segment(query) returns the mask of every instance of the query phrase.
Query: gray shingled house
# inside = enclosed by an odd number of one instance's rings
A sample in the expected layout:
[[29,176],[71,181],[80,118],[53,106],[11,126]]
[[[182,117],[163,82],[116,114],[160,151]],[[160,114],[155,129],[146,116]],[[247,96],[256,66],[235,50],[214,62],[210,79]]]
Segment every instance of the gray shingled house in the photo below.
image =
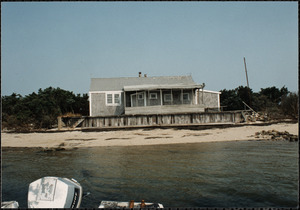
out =
[[205,108],[220,108],[220,92],[204,90],[204,84],[196,84],[193,80],[191,76],[170,76],[148,77],[146,75],[142,77],[140,72],[139,77],[101,78],[92,78],[89,92],[90,112],[90,116],[110,116],[117,115],[148,114],[162,114],[179,113],[204,112]]

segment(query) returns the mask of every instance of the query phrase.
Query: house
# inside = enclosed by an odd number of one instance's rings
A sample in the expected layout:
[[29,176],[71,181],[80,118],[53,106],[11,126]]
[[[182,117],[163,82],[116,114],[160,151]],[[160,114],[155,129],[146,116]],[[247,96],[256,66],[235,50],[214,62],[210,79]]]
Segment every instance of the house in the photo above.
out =
[[204,84],[196,84],[193,80],[191,76],[169,76],[149,77],[145,74],[143,78],[140,72],[138,77],[103,78],[92,78],[91,81],[89,93],[90,109],[90,116],[111,116],[128,115],[151,114],[189,113],[203,112],[208,108],[220,108],[220,92],[204,90]]

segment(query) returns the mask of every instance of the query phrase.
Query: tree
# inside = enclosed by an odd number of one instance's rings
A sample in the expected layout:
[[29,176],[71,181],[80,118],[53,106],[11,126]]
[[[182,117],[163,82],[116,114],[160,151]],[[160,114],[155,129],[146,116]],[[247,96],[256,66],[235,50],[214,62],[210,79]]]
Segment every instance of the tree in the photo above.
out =
[[18,127],[23,125],[24,123],[20,117],[18,117],[18,113],[20,112],[21,107],[21,103],[23,99],[23,97],[19,94],[14,93],[10,96],[2,96],[2,120],[3,126],[10,128],[16,126]]
[[269,100],[277,105],[279,105],[281,101],[282,97],[287,95],[289,91],[288,90],[284,85],[280,90],[274,86],[273,87],[265,88],[261,88],[260,94],[266,96]]
[[2,113],[4,113],[8,115],[11,115],[15,113],[16,111],[16,105],[22,100],[22,96],[19,94],[14,93],[10,96],[2,96]]
[[221,93],[220,99],[221,101],[221,106],[223,106],[226,108],[223,110],[242,110],[244,109],[244,105],[242,101],[249,105],[251,104],[251,100],[252,96],[253,93],[251,89],[247,87],[239,86],[240,87],[233,89],[235,90],[227,90],[225,89],[220,91]]
[[11,127],[28,129],[32,127],[35,128],[50,128],[57,123],[57,117],[64,114],[69,113],[75,113],[81,115],[88,115],[89,111],[88,95],[84,93],[82,97],[79,93],[76,95],[72,92],[56,88],[49,87],[43,90],[39,88],[38,93],[33,92],[33,93],[24,97],[20,95],[14,93],[10,96],[2,96],[2,121],[4,126],[11,128]]
[[237,95],[237,91],[235,90],[227,90],[225,89],[220,91],[221,93],[220,97],[221,105],[222,106],[225,108],[223,109],[229,111],[234,110],[238,110],[242,109],[243,105],[241,100],[239,96]]
[[251,100],[253,92],[250,88],[243,86],[238,86],[240,87],[236,88],[237,95],[241,100],[247,104],[247,105],[252,106]]
[[260,92],[254,94],[253,91],[247,87],[240,86],[232,90],[227,90],[225,89],[220,91],[221,93],[220,100],[221,98],[221,106],[225,106],[225,110],[243,110],[244,106],[242,102],[243,100],[247,104],[253,109],[257,112],[262,112],[267,113],[270,118],[274,119],[278,119],[288,117],[294,117],[292,118],[298,117],[298,102],[297,104],[298,95],[294,93],[290,93],[284,85],[281,89],[276,88],[275,86],[266,88],[261,88]]
[[290,93],[288,94],[283,96],[281,105],[280,106],[280,107],[282,111],[285,115],[289,116],[294,119],[298,119],[299,101],[299,97],[298,93]]
[[88,102],[89,97],[88,94],[83,94],[82,96],[79,94],[77,94],[77,95],[74,100],[75,100],[74,105],[74,111],[75,113],[79,113],[83,115],[84,116],[88,116],[89,114],[89,100]]

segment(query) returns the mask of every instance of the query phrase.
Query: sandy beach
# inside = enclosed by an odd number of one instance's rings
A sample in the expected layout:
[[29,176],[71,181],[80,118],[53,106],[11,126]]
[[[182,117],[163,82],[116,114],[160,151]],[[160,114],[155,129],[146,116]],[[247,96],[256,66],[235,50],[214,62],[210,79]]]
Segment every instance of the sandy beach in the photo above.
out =
[[256,132],[274,130],[282,132],[286,131],[291,134],[298,135],[298,123],[277,123],[279,124],[265,125],[263,126],[247,125],[239,127],[221,128],[214,128],[202,130],[176,129],[169,128],[167,129],[158,129],[160,128],[150,129],[122,130],[93,132],[71,131],[47,133],[1,133],[1,143],[2,147],[31,147],[54,148],[62,148],[66,149],[84,147],[107,146],[121,146],[144,145],[176,144],[181,143],[197,143],[206,142],[229,141],[256,140],[260,140],[254,136]]

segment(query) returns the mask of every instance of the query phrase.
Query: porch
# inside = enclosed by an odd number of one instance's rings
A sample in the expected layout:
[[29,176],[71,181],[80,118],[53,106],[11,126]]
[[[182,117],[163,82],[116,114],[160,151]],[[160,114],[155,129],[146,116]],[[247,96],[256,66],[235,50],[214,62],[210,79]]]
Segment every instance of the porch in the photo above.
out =
[[160,106],[162,105],[158,105],[156,106],[152,106],[134,107],[125,107],[125,113],[126,115],[143,114],[166,114],[185,113],[195,113],[204,112],[205,108],[203,105],[166,105]]
[[[150,85],[128,86],[124,86],[124,103],[125,115],[130,114],[161,114],[203,112],[205,107],[203,101],[203,90],[204,84],[202,85]],[[199,91],[201,87],[202,91]]]

